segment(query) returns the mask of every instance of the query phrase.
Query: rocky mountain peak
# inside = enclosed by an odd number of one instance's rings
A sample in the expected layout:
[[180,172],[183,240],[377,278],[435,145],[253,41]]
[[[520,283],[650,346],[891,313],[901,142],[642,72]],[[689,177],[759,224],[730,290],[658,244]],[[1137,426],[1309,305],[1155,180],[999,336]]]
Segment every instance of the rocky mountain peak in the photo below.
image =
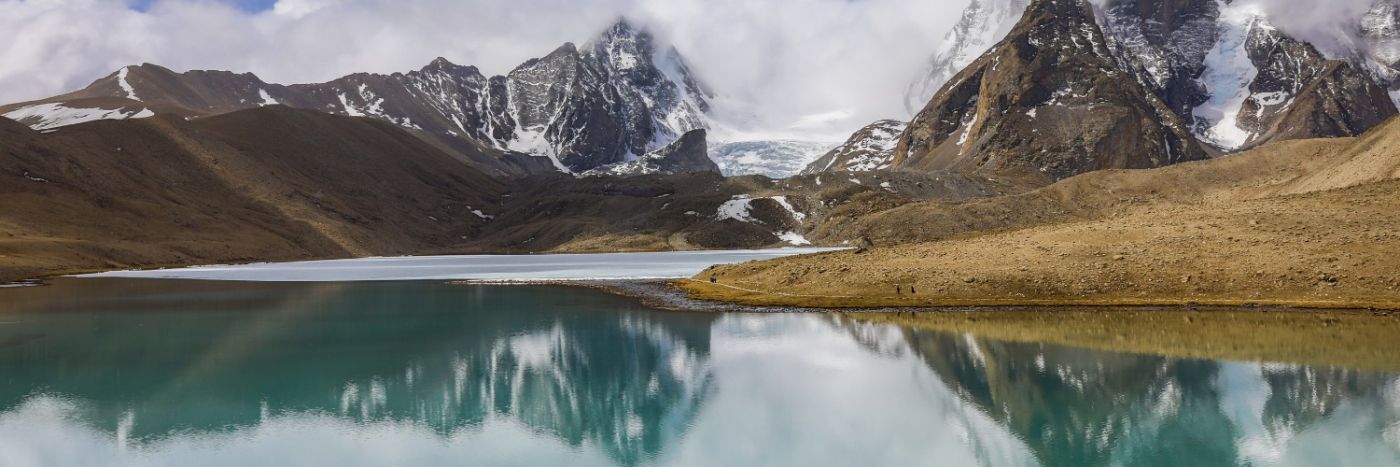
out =
[[906,106],[910,112],[914,113],[923,108],[938,90],[950,79],[1006,35],[1015,24],[1027,7],[1029,0],[973,0],[964,10],[959,20],[944,38],[939,47],[929,59],[923,71],[905,92]]
[[484,77],[478,68],[474,66],[464,65],[457,64],[443,57],[438,57],[418,71],[421,73],[428,74],[445,74],[465,76],[470,76],[479,79],[484,79]]
[[844,143],[828,152],[808,166],[801,174],[809,174],[836,171],[864,172],[891,168],[894,162],[894,151],[900,141],[900,137],[908,126],[906,122],[888,119],[877,121],[859,130]]
[[1022,178],[1031,183],[1045,183],[1093,170],[1113,168],[1147,168],[1206,157],[1186,127],[1156,96],[1146,91],[1132,75],[1121,71],[1089,4],[1082,0],[1034,0],[1006,38],[951,79],[910,123],[894,151],[896,168],[955,171]]
[[1377,0],[1370,10],[1361,18],[1359,26],[1361,34],[1366,43],[1369,67],[1383,83],[1394,89],[1400,78],[1400,7],[1395,0]]
[[1106,0],[1100,12],[1100,21],[1112,49],[1124,69],[1137,75],[1140,83],[1160,98],[1180,117],[1191,123],[1191,110],[1208,100],[1208,91],[1199,79],[1205,69],[1205,58],[1219,38],[1220,3],[1216,0]]
[[707,128],[708,96],[674,48],[660,49],[650,34],[622,20],[607,29],[580,49],[568,44],[543,59],[532,60],[511,72],[505,87],[515,130],[504,143],[510,149],[549,156],[564,170],[582,172],[625,161],[661,148],[691,130]]
[[689,131],[708,128],[709,95],[676,49],[657,42],[650,33],[621,18],[582,47],[567,42],[541,58],[528,60],[504,76],[486,77],[476,67],[459,65],[440,57],[418,70],[387,75],[358,73],[324,83],[286,86],[266,83],[254,75],[215,71],[176,72],[154,65],[128,66],[80,91],[35,102],[0,107],[0,112],[46,130],[91,120],[137,118],[163,113],[196,116],[212,115],[276,104],[349,116],[385,120],[450,149],[493,175],[518,175],[551,170],[578,173],[603,166],[631,160],[665,147]]
[[1330,60],[1310,44],[1296,39],[1276,27],[1253,4],[1221,2],[1220,6],[1219,37],[1203,61],[1202,83],[1208,91],[1208,99],[1191,110],[1196,133],[1204,140],[1227,150],[1236,150],[1285,139],[1345,136],[1357,135],[1396,113],[1395,106],[1381,87],[1366,74],[1346,61]]

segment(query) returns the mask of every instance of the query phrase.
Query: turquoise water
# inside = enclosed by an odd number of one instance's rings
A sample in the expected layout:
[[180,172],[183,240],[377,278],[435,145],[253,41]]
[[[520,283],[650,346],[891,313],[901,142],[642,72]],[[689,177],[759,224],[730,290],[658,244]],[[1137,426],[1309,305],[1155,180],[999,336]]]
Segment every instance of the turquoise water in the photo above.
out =
[[265,284],[100,279],[62,281],[47,287],[0,289],[0,466],[168,465],[172,466],[325,465],[764,465],[819,466],[995,465],[1133,466],[1146,465],[1400,465],[1400,375],[1289,365],[1176,359],[1007,342],[854,322],[826,315],[725,315],[648,310],[631,300],[582,289],[539,286],[472,286],[427,282]]

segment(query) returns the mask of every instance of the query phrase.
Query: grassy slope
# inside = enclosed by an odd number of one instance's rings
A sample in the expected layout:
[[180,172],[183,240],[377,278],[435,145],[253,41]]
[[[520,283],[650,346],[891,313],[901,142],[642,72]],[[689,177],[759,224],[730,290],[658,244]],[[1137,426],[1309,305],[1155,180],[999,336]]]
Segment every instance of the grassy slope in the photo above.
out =
[[[1025,194],[953,204],[917,203],[872,216],[861,225],[879,244],[914,242],[860,253],[843,252],[715,268],[682,285],[697,297],[753,304],[834,307],[976,305],[1140,305],[1194,303],[1226,305],[1264,303],[1330,307],[1400,307],[1400,181],[1393,180],[1400,154],[1400,123],[1394,120],[1358,139],[1280,143],[1228,158],[1151,170],[1092,173]],[[711,274],[719,279],[718,286],[706,283]]]

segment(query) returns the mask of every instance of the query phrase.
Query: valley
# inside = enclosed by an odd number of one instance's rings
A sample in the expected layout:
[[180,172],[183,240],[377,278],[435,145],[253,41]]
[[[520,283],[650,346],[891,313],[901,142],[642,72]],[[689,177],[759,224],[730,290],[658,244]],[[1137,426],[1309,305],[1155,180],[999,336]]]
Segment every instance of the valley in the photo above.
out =
[[915,0],[435,1],[180,0],[0,2],[0,158],[0,466],[113,465],[915,466],[1400,465],[1400,139],[1400,0]]
[[1331,57],[1278,27],[1261,11],[1217,1],[974,0],[907,97],[928,102],[909,118],[875,121],[840,144],[811,141],[711,141],[712,135],[733,133],[708,113],[715,95],[676,48],[623,18],[579,46],[569,43],[495,78],[442,59],[409,73],[357,74],[320,84],[279,85],[228,71],[175,71],[151,64],[125,67],[77,92],[3,107],[2,167],[13,182],[0,189],[0,280],[116,269],[417,254],[511,254],[743,249],[788,246],[847,247],[849,251],[719,267],[681,285],[697,297],[767,305],[834,307],[1060,304],[1124,305],[1241,304],[1392,308],[1400,305],[1394,269],[1397,114],[1382,61],[1386,44],[1383,1],[1356,22],[1372,38],[1351,57]]

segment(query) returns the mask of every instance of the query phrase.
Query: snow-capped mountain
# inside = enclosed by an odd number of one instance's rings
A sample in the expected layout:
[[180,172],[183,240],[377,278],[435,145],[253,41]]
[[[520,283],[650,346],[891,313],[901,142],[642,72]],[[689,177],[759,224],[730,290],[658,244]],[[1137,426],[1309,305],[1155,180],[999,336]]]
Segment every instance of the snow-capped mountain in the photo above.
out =
[[493,141],[509,149],[550,157],[566,170],[578,172],[627,161],[668,145],[685,132],[707,128],[708,93],[698,84],[680,54],[673,48],[658,48],[649,33],[635,29],[625,21],[619,21],[581,51],[569,43],[544,58],[527,62],[507,75],[505,86],[509,110],[501,124],[514,128],[510,135],[494,135]]
[[[1191,124],[1198,138],[1228,152],[1283,139],[1356,135],[1394,114],[1394,107],[1375,84],[1352,64],[1329,59],[1312,46],[1296,39],[1274,26],[1258,4],[1223,0],[1107,0],[1099,14],[1122,67],[1138,75],[1141,84],[1166,102],[1178,116]],[[1374,33],[1383,36],[1385,27],[1373,24]],[[1380,16],[1384,11],[1373,9]]]
[[830,150],[836,143],[813,141],[781,140],[758,140],[723,143],[710,146],[710,156],[719,166],[725,176],[762,175],[776,179],[783,178],[798,174],[811,162]]
[[955,75],[1006,36],[1025,10],[1030,0],[973,0],[963,11],[961,18],[946,35],[922,72],[906,91],[906,107],[911,114],[920,111],[941,87]]
[[1159,1],[1155,0],[1105,0],[1098,11],[1098,20],[1121,67],[1136,75],[1141,84],[1160,98],[1178,115],[1190,121],[1191,110],[1208,100],[1208,91],[1199,79],[1205,69],[1205,58],[1220,38],[1220,3],[1216,0]]
[[1008,36],[954,77],[912,121],[897,142],[892,168],[935,171],[941,170],[1019,180],[1033,184],[1048,183],[1090,171],[1117,168],[1149,168],[1206,157],[1187,126],[1159,98],[1139,85],[1135,76],[1121,71],[1089,4],[1083,0],[1034,0]]
[[[1395,114],[1396,107],[1385,91],[1400,73],[1400,11],[1395,0],[1376,0],[1370,12],[1355,21],[1355,35],[1366,39],[1351,56],[1334,59],[1273,25],[1261,7],[1252,1],[1210,0],[1099,0],[1093,3],[1093,21],[1100,29],[1114,62],[1101,67],[1108,74],[1124,73],[1191,130],[1195,138],[1227,152],[1291,138],[1354,136]],[[927,71],[910,86],[909,108],[922,109],[931,104],[926,95],[977,96],[988,89],[965,88],[966,82],[949,82],[979,54],[1005,37],[1017,18],[1026,19],[1019,7],[1026,7],[1026,1],[999,0],[974,0],[939,48]],[[947,126],[981,126],[984,122],[941,122]],[[998,101],[994,112],[1009,113],[1008,101]],[[1074,14],[1042,25],[1046,29],[1056,22],[1078,21]],[[1022,148],[1043,139],[1042,135],[1018,143]],[[945,119],[968,119],[960,112],[944,114]],[[1085,59],[1094,60],[1093,53],[1085,53]],[[984,79],[979,72],[968,78]],[[1035,92],[1060,92],[1053,88]],[[1038,44],[1030,51],[1043,52]],[[1176,123],[1160,120],[1170,127]]]
[[1397,113],[1395,106],[1384,91],[1365,73],[1345,61],[1330,60],[1311,45],[1295,39],[1271,24],[1268,18],[1249,3],[1221,4],[1220,13],[1220,38],[1205,58],[1203,79],[1209,99],[1194,109],[1195,128],[1202,139],[1224,149],[1239,149],[1278,140],[1319,137],[1355,136]]
[[845,143],[833,149],[809,165],[802,173],[807,174],[834,171],[864,172],[891,168],[894,162],[894,151],[899,142],[899,138],[908,126],[906,122],[895,120],[880,120],[859,130]]
[[578,172],[627,161],[667,146],[687,131],[706,128],[709,93],[694,77],[682,56],[673,47],[658,45],[650,34],[621,19],[582,48],[567,43],[545,57],[530,60],[503,76],[486,77],[475,67],[458,65],[440,58],[418,71],[386,75],[359,73],[325,83],[292,85],[268,84],[253,74],[218,71],[175,72],[155,65],[128,66],[77,92],[33,102],[0,107],[0,112],[37,128],[52,129],[62,124],[105,118],[137,118],[159,113],[196,117],[271,105],[283,105],[349,116],[381,119],[414,131],[429,140],[447,146],[492,173],[515,175],[555,170]]
[[1400,84],[1400,7],[1395,0],[1377,0],[1370,10],[1359,21],[1359,28],[1365,44],[1364,53],[1360,57],[1368,70],[1372,72],[1380,82],[1390,88],[1394,100],[1400,100],[1400,93],[1393,92]]

